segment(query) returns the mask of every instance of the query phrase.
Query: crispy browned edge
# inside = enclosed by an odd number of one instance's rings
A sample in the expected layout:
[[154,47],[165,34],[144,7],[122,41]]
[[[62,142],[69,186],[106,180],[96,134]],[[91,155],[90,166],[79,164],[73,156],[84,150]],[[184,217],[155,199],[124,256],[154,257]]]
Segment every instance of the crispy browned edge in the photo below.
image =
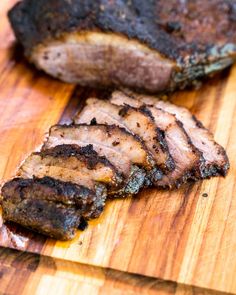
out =
[[155,120],[151,112],[143,105],[142,107],[138,108],[133,107],[128,105],[122,106],[119,112],[120,116],[125,116],[130,111],[132,112],[133,110],[139,112],[140,112],[150,120],[156,127],[155,128],[155,136],[153,139],[157,140],[159,144],[161,149],[166,156],[166,161],[161,168],[164,172],[167,171],[173,171],[175,167],[175,165],[173,159],[170,154],[169,150],[165,137],[165,132],[156,126],[155,122]]
[[43,158],[49,156],[57,158],[57,157],[68,158],[72,156],[77,158],[86,164],[87,168],[93,170],[91,169],[96,169],[97,164],[101,164],[108,167],[113,171],[114,177],[114,183],[115,185],[119,185],[123,180],[123,176],[119,172],[115,166],[107,159],[103,156],[99,156],[97,152],[94,150],[92,145],[91,144],[84,147],[81,147],[75,144],[62,144],[51,148],[42,150],[41,152],[36,152],[32,154],[34,155],[38,155]]
[[1,191],[2,197],[1,203],[3,210],[3,216],[4,220],[12,221],[52,237],[60,239],[70,239],[74,236],[76,228],[80,228],[80,224],[85,224],[87,219],[98,217],[103,210],[106,192],[102,186],[95,191],[86,188],[72,183],[56,180],[50,177],[45,177],[41,178],[35,178],[29,179],[15,178],[4,184]]

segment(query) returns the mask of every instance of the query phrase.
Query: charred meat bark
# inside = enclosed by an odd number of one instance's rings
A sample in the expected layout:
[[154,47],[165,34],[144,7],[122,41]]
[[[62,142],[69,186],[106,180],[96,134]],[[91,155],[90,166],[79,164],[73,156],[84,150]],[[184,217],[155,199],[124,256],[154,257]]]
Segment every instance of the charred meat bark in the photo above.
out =
[[174,163],[169,153],[168,147],[165,138],[165,134],[158,128],[150,111],[144,107],[142,108],[135,108],[127,105],[125,106],[119,106],[112,104],[108,101],[100,100],[95,98],[87,99],[87,104],[81,113],[80,113],[74,118],[75,123],[89,123],[93,120],[96,120],[97,123],[104,124],[114,124],[124,128],[130,132],[139,136],[143,141],[156,163],[159,168],[164,172],[174,170]]
[[93,148],[100,156],[104,156],[120,170],[126,175],[129,173],[129,165],[125,164],[126,162],[122,160],[121,156],[117,158],[119,154],[124,155],[124,159],[129,159],[129,162],[146,168],[147,169],[151,169],[153,164],[153,160],[140,139],[128,132],[123,128],[113,125],[109,126],[104,124],[96,124],[92,125],[82,124],[77,124],[73,125],[57,125],[50,127],[49,136],[43,147],[43,150],[63,144],[76,144],[82,147],[92,144]]
[[[50,130],[48,141],[44,145],[44,150],[61,144],[76,144],[82,147],[91,144],[93,148],[100,156],[104,156],[122,173],[126,180],[123,188],[119,190],[114,190],[113,195],[121,196],[125,194],[136,194],[145,183],[146,175],[146,170],[151,170],[153,167],[153,161],[142,142],[135,136],[128,132],[124,129],[117,126],[111,126],[99,124],[93,125],[79,124],[81,125],[59,125],[53,126]],[[161,177],[160,172],[157,171],[158,176]]]
[[3,211],[3,216],[4,220],[12,221],[21,225],[57,239],[66,240],[73,238],[78,227],[88,219],[98,217],[103,210],[105,199],[104,192],[102,188],[96,194],[91,190],[84,187],[68,182],[64,182],[47,177],[39,179],[38,178],[30,179],[16,178],[6,183],[2,189],[2,196],[3,198],[1,203]]
[[104,157],[99,157],[97,153],[93,150],[92,146],[79,147],[75,145],[59,145],[50,149],[34,153],[28,157],[20,168],[18,174],[19,177],[26,178],[38,177],[39,178],[46,176],[65,181],[69,181],[95,190],[97,183],[102,183],[111,188],[119,187],[123,179],[114,166]]
[[136,97],[145,103],[150,104],[158,108],[175,115],[178,120],[182,123],[185,130],[194,146],[202,153],[204,160],[201,165],[201,174],[202,178],[207,178],[213,176],[220,176],[218,175],[226,176],[229,169],[229,161],[226,152],[222,146],[215,142],[213,135],[196,119],[196,117],[191,114],[190,111],[183,107],[177,106],[169,102],[160,100],[152,96],[138,95]]
[[[170,187],[168,188],[178,187],[184,182],[189,179],[198,179],[200,176],[200,167],[203,160],[201,153],[193,146],[190,139],[185,131],[181,122],[177,120],[174,115],[152,106],[147,104],[145,106],[151,113],[155,121],[155,124],[165,133],[165,137],[167,142],[170,153],[175,163],[175,169],[171,172],[167,173],[161,180],[156,183],[157,186]],[[142,101],[135,98],[135,93],[131,96],[123,92],[119,91],[114,91],[110,100],[113,104],[122,105],[130,105],[136,107],[140,107],[144,105]]]
[[135,0],[131,1],[117,0],[113,1],[103,0],[70,0],[23,0],[15,5],[8,15],[17,38],[24,48],[26,57],[39,68],[56,77],[68,82],[84,85],[122,86],[154,92],[174,89],[178,87],[184,87],[198,79],[228,67],[235,61],[236,51],[236,41],[235,32],[236,28],[235,5],[234,1],[212,0],[190,0],[186,1],[176,0],[167,1],[161,0]]

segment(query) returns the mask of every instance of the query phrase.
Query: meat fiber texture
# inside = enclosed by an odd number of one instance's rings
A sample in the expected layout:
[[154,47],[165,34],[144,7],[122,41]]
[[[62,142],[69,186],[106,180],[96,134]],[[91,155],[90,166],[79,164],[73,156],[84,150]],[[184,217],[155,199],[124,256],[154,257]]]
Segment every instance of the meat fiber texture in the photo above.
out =
[[80,227],[81,223],[84,224],[88,219],[98,217],[103,210],[105,199],[103,188],[95,196],[94,192],[84,187],[76,185],[72,183],[59,181],[48,177],[30,179],[16,178],[8,182],[3,186],[2,191],[3,201],[2,199],[3,219],[15,222],[23,226],[54,238],[62,240],[72,239],[75,235],[76,229]]
[[9,13],[10,21],[18,41],[23,45],[26,57],[40,69],[55,77],[67,82],[93,86],[121,86],[153,92],[157,92],[182,88],[197,81],[203,77],[219,71],[229,66],[235,61],[236,51],[236,6],[234,1],[212,0],[203,0],[189,1],[173,0],[168,1],[160,0],[137,0],[131,1],[117,0],[113,1],[103,0],[96,1],[92,0],[23,0],[15,5]]
[[163,189],[174,189],[188,181],[193,181],[227,174],[229,167],[229,162],[225,149],[215,141],[213,135],[186,109],[164,101],[152,96],[137,94],[127,90],[122,91],[114,91],[109,99],[105,100],[90,98],[82,111],[75,116],[73,125],[53,125],[41,151],[33,153],[27,158],[18,170],[17,177],[7,182],[2,189],[2,203],[4,220],[12,221],[39,232],[60,239],[71,239],[75,234],[77,228],[81,228],[89,219],[98,217],[103,210],[106,198],[123,197],[135,195],[144,187],[153,186]]
[[222,175],[223,177],[227,174],[229,167],[229,161],[225,149],[219,144],[214,140],[214,136],[203,125],[198,119],[189,112],[186,108],[177,106],[167,101],[159,100],[151,96],[140,95],[140,96],[135,95],[135,98],[140,100],[144,103],[150,104],[158,108],[168,112],[176,116],[176,117],[182,124],[185,130],[193,145],[201,152],[204,159],[200,167],[202,179],[203,178]]
[[[155,163],[151,155],[142,141],[139,137],[130,133],[125,129],[115,125],[99,124],[92,122],[92,125],[85,124],[65,125],[57,125],[52,127],[49,133],[49,137],[44,146],[44,148],[50,148],[58,145],[59,144],[76,144],[80,146],[92,145],[94,150],[101,156],[105,156],[117,169],[123,176],[125,180],[123,187],[117,190],[109,191],[108,190],[109,196],[124,196],[136,194],[145,184],[149,182],[149,177],[161,179],[162,175],[160,171],[154,167]],[[151,175],[147,175],[147,171],[149,171]]]
[[[201,178],[207,178],[220,175],[225,176],[229,169],[229,161],[226,152],[222,146],[215,141],[213,136],[196,117],[192,115],[190,111],[183,107],[178,106],[167,101],[160,100],[156,97],[132,93],[133,92],[127,90],[122,92],[118,91],[113,92],[111,102],[120,105],[128,104],[137,106],[145,104],[155,118],[159,127],[165,131],[165,136],[169,145],[172,157],[176,159],[179,157],[174,153],[178,152],[183,155],[179,159],[184,158],[185,163],[181,164],[187,164],[186,160],[188,159],[191,161],[198,158],[198,165],[194,165],[194,175]],[[169,123],[166,119],[170,120],[170,118],[167,114],[172,115],[172,119],[179,126],[174,129],[176,131],[182,129],[178,133],[174,134],[172,129],[172,141],[171,141],[169,131],[166,127],[170,127]],[[176,142],[174,145],[170,143]],[[191,149],[192,151],[192,157],[191,154]]]
[[225,150],[219,144],[215,142],[212,134],[197,121],[188,110],[174,105],[168,102],[160,101],[155,97],[136,94],[129,91],[114,91],[109,101],[92,98],[88,99],[85,107],[74,119],[75,123],[109,124],[113,124],[126,129],[127,131],[140,138],[153,158],[157,167],[161,169],[163,177],[152,181],[152,185],[159,187],[170,188],[175,188],[189,180],[195,180],[220,175],[226,175],[229,168],[229,162]]
[[7,182],[2,189],[2,200],[3,216],[4,220],[12,221],[55,238],[64,240],[73,238],[77,229],[89,219],[98,217],[103,210],[107,193],[107,189],[117,189],[123,180],[116,168],[104,157],[99,157],[97,153],[93,150],[91,146],[81,147],[74,145],[60,145],[53,148],[31,154],[24,162],[18,170],[17,177]]
[[112,125],[113,124],[121,127],[125,129],[133,134],[138,136],[143,142],[146,146],[152,156],[158,167],[164,171],[174,170],[174,165],[173,160],[170,155],[166,141],[161,131],[155,123],[154,119],[152,115],[147,109],[143,108],[139,109],[129,105],[118,106],[106,101],[97,99],[88,99],[87,104],[79,116],[74,119],[75,123],[85,123],[89,124],[93,118],[97,123],[102,124]]
[[[175,165],[175,169],[168,173],[166,173],[162,179],[156,183],[157,186],[170,187],[180,186],[182,183],[191,178],[194,179],[198,179],[200,175],[200,166],[203,159],[201,154],[197,148],[193,145],[188,136],[184,128],[182,123],[176,119],[174,115],[163,110],[147,104],[145,107],[152,115],[156,124],[164,134],[170,154],[173,160]],[[115,91],[112,96],[113,97],[109,100],[113,103],[119,105],[129,105],[138,107],[142,107],[143,103],[141,100],[135,99],[119,91]]]

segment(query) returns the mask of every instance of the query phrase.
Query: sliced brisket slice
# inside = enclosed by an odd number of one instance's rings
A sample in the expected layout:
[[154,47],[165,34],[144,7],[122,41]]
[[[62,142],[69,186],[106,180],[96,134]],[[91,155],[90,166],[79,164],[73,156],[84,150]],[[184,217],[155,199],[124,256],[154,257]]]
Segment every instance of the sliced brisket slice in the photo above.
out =
[[[47,149],[62,144],[76,144],[82,147],[91,144],[93,148],[100,156],[104,156],[116,167],[118,171],[122,173],[126,180],[123,188],[119,190],[114,190],[113,195],[132,194],[136,194],[144,184],[146,178],[146,174],[145,170],[150,170],[152,167],[152,159],[139,139],[128,132],[124,129],[116,126],[101,125],[90,125],[82,124],[80,125],[56,125],[51,127],[48,140],[44,145],[43,149]],[[110,190],[108,194],[113,194]]]
[[35,153],[28,157],[18,171],[18,177],[29,178],[36,177],[40,178],[47,176],[64,181],[70,181],[77,184],[86,186],[91,189],[95,189],[98,182],[105,184],[109,187],[119,187],[123,179],[116,169],[106,158],[98,156],[91,146],[80,147],[75,145],[64,145],[66,144],[54,147],[50,149]]
[[3,198],[2,201],[3,217],[5,221],[11,221],[41,233],[57,239],[64,240],[72,239],[77,228],[88,219],[98,217],[103,210],[105,202],[105,197],[106,193],[101,185],[100,189],[95,193],[91,190],[81,186],[68,182],[59,181],[49,177],[28,179],[16,178],[7,182],[3,187],[1,193]]
[[222,146],[215,142],[213,135],[201,124],[190,112],[190,111],[183,107],[177,106],[169,102],[159,100],[154,97],[150,96],[146,96],[140,95],[139,98],[141,100],[145,103],[150,104],[158,108],[175,115],[178,120],[181,121],[186,132],[194,145],[202,154],[205,161],[201,164],[201,172],[202,178],[206,178],[219,175],[226,176],[229,169],[229,161],[226,152]]
[[104,124],[114,124],[124,128],[133,134],[138,135],[143,141],[156,163],[157,167],[159,167],[163,172],[170,171],[174,169],[174,164],[173,160],[170,155],[167,144],[165,138],[165,134],[157,126],[152,115],[149,110],[144,108],[140,109],[126,105],[127,106],[119,106],[112,104],[108,101],[100,100],[95,98],[87,99],[87,104],[81,113],[77,115],[74,119],[75,123],[89,123],[94,119],[97,123]]
[[[201,154],[192,144],[190,139],[185,131],[181,122],[177,120],[174,115],[157,108],[150,105],[145,105],[146,108],[151,112],[157,126],[165,133],[165,137],[167,142],[170,153],[175,163],[175,169],[163,176],[161,180],[156,183],[157,186],[171,187],[177,187],[187,180],[191,178],[196,179],[200,177],[200,167],[203,160]],[[118,91],[114,91],[110,100],[113,104],[122,105],[130,105],[136,107],[141,107],[145,104],[141,100],[135,99],[135,95],[130,96],[124,92]]]
[[130,163],[150,169],[152,168],[153,161],[142,142],[139,138],[126,131],[125,129],[114,125],[97,124],[93,125],[81,124],[74,124],[72,125],[55,125],[50,128],[49,136],[43,147],[43,150],[63,144],[76,144],[82,147],[92,144],[93,148],[100,156],[104,156],[116,167],[123,172],[124,176],[129,174]]

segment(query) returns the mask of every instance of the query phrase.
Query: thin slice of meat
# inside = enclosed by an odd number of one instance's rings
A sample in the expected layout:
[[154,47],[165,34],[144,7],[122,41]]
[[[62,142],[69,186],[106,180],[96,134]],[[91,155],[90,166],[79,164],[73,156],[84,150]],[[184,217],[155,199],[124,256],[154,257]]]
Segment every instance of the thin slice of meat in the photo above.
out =
[[[124,129],[116,126],[100,125],[87,125],[84,124],[80,125],[56,125],[51,127],[47,141],[44,145],[43,149],[47,149],[62,144],[76,144],[82,147],[91,144],[96,152],[101,156],[105,156],[125,177],[125,184],[123,188],[118,191],[114,191],[113,195],[118,196],[125,194],[136,194],[144,184],[146,179],[146,174],[145,170],[150,170],[152,167],[152,159],[146,150],[144,145],[139,139],[128,132]],[[109,194],[113,194],[110,190]]]
[[86,125],[88,124],[77,124],[73,125],[55,125],[50,128],[49,136],[43,147],[43,150],[63,144],[76,144],[82,147],[92,144],[94,150],[101,156],[105,156],[113,165],[123,172],[124,176],[129,174],[130,163],[143,167],[146,169],[152,169],[153,161],[142,142],[135,136],[128,132],[123,128],[113,125],[109,126],[104,124]]
[[164,134],[156,125],[153,117],[148,109],[143,108],[138,109],[133,107],[127,106],[119,106],[112,104],[108,101],[100,100],[95,98],[91,98],[87,100],[87,104],[81,113],[80,113],[74,118],[75,123],[89,123],[94,120],[100,124],[107,124],[109,125],[114,124],[124,128],[130,132],[139,136],[143,141],[155,161],[157,166],[164,172],[174,170],[174,164],[173,160],[170,155]]
[[[181,122],[177,120],[175,116],[161,109],[159,109],[150,105],[145,105],[147,109],[151,112],[156,124],[161,130],[165,132],[165,136],[168,146],[171,155],[175,163],[175,170],[163,176],[162,180],[158,181],[156,185],[172,188],[173,187],[178,187],[187,180],[192,178],[196,179],[200,177],[200,167],[203,160],[200,152],[194,147],[184,129]],[[135,99],[135,94],[131,97],[123,92],[119,91],[112,92],[111,102],[117,105],[130,105],[136,107],[141,107],[145,104],[141,100]]]
[[230,166],[228,158],[226,152],[222,146],[215,142],[213,135],[196,119],[196,117],[191,114],[190,111],[183,107],[177,106],[169,102],[160,100],[156,98],[151,96],[139,95],[139,99],[143,101],[144,103],[151,104],[158,108],[168,112],[175,115],[178,120],[182,122],[183,126],[192,142],[197,149],[202,153],[205,160],[201,166],[201,172],[202,178],[208,178],[214,176],[220,176],[218,175],[226,176]]
[[95,190],[97,183],[101,183],[105,184],[109,187],[118,187],[123,180],[116,169],[108,160],[103,157],[99,157],[97,153],[93,150],[91,146],[88,146],[81,148],[75,145],[60,145],[41,152],[34,153],[27,158],[18,171],[18,176],[24,178],[31,178],[36,177],[41,178],[46,176],[61,180],[62,181],[69,181]]
[[73,239],[76,229],[80,227],[80,223],[85,224],[87,219],[98,217],[103,210],[105,202],[105,195],[102,189],[95,194],[95,192],[84,187],[68,182],[64,182],[47,177],[39,179],[37,178],[31,179],[15,178],[4,185],[1,193],[3,197],[2,201],[3,217],[4,220],[15,222],[23,226],[57,239],[64,240]]

